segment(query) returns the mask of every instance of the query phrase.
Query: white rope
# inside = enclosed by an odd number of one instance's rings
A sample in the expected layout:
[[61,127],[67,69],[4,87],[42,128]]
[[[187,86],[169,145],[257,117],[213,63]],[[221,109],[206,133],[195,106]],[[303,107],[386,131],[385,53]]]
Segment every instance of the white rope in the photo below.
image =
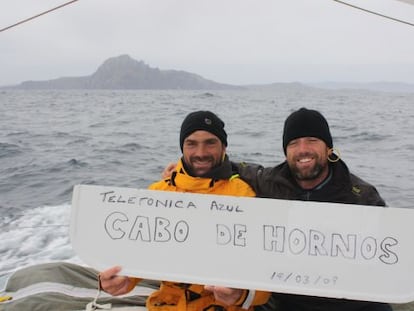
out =
[[93,301],[87,304],[86,307],[85,311],[105,310],[109,310],[112,308],[112,304],[111,303],[105,304],[98,304],[97,301],[101,293],[101,286],[100,277],[98,274],[98,291]]

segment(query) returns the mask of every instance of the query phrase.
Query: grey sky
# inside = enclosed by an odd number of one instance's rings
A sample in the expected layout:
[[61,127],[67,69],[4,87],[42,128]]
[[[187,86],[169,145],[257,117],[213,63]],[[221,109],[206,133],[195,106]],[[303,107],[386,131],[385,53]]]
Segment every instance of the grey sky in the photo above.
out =
[[[138,60],[142,60],[152,67],[190,71],[217,82],[239,84],[284,82],[363,81],[398,81],[414,83],[414,27],[384,19],[340,4],[331,0],[80,0],[73,4],[7,31],[0,33],[0,85],[16,84],[26,80],[41,80],[67,76],[79,76],[92,74],[103,61],[110,57],[127,54]],[[63,3],[68,0],[1,0],[0,5],[0,29]],[[414,23],[414,5],[394,0],[347,0],[353,4]]]

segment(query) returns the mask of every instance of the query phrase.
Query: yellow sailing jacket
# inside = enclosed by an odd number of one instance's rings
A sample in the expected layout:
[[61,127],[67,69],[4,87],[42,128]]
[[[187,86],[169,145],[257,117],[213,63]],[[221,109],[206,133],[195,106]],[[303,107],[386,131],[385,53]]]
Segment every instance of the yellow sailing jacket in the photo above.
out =
[[207,194],[229,195],[254,197],[255,193],[247,183],[240,179],[238,175],[236,174],[225,180],[226,179],[215,180],[211,178],[195,177],[191,176],[186,173],[181,161],[181,159],[177,165],[175,171],[171,177],[157,182],[149,186],[149,189],[154,190],[159,190],[196,193]]
[[[253,305],[260,305],[266,303],[271,293],[251,290],[244,290],[241,298],[237,301],[235,306],[226,306],[216,301],[212,293],[204,290],[204,285],[189,284],[163,281],[159,290],[153,293],[147,300],[146,305],[149,311],[226,311],[253,310]],[[226,195],[245,196],[252,197],[256,195],[249,185],[243,181],[236,175],[224,180],[215,180],[210,178],[192,177],[186,173],[180,159],[173,176],[150,185],[149,189],[154,190],[158,190],[212,194]],[[130,288],[132,289],[141,279],[131,278]]]

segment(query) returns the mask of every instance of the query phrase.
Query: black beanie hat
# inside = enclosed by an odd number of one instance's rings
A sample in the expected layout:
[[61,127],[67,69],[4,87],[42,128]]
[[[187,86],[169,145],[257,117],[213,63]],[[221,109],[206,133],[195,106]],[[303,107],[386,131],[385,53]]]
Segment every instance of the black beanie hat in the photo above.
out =
[[290,115],[286,120],[284,125],[283,140],[283,147],[285,155],[286,153],[286,149],[289,142],[295,139],[303,137],[315,137],[320,139],[324,141],[329,148],[333,148],[333,143],[328,124],[326,120],[323,115],[319,112],[315,110],[310,110],[305,108],[301,108]]
[[180,137],[180,147],[183,151],[183,145],[185,138],[192,134],[194,132],[198,130],[202,130],[207,131],[218,137],[225,146],[227,146],[227,135],[224,129],[224,123],[218,116],[213,113],[209,111],[197,111],[191,113],[187,115],[183,122],[181,126]]

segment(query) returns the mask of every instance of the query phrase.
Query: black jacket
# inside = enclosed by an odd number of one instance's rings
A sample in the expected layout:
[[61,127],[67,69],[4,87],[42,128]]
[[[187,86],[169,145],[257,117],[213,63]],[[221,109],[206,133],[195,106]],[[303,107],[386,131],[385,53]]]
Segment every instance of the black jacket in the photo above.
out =
[[[271,168],[264,168],[259,165],[242,163],[237,165],[239,170],[240,177],[251,185],[255,191],[258,197],[293,200],[300,200],[367,205],[385,206],[385,202],[380,196],[375,187],[350,173],[345,163],[341,159],[338,162],[330,163],[330,173],[327,179],[314,189],[310,190],[304,190],[295,181],[286,162]],[[267,304],[254,308],[258,311],[374,311],[388,311],[392,310],[389,304],[328,298],[286,294],[273,293]]]
[[358,177],[350,173],[345,163],[340,159],[338,162],[330,163],[330,174],[327,180],[317,187],[311,190],[303,190],[295,181],[286,162],[271,168],[264,168],[259,165],[242,163],[238,165],[240,177],[251,185],[259,197],[294,200],[301,200],[340,203],[367,205],[385,206],[385,202],[380,196],[376,188]]

